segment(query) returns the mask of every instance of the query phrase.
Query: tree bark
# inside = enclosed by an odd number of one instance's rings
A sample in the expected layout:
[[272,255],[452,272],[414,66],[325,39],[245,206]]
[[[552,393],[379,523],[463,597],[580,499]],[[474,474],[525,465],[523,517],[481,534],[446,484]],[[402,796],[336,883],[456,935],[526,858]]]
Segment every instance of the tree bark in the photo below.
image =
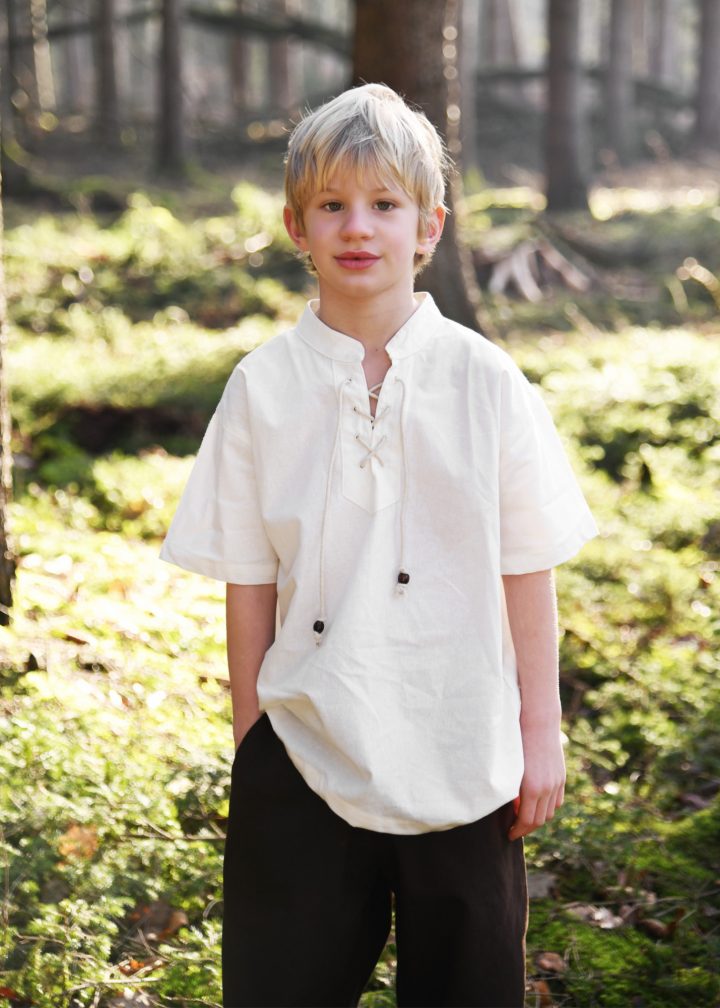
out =
[[511,0],[486,0],[482,22],[483,57],[485,62],[490,65],[517,65],[519,58],[514,16]]
[[[283,111],[289,109],[292,103],[292,97],[296,92],[293,78],[294,62],[294,48],[290,36],[284,35],[271,40],[269,44],[269,61],[268,65],[269,79],[270,102],[273,107]],[[295,14],[294,5],[288,0],[282,0],[279,6],[279,12],[286,16]]]
[[699,34],[699,67],[696,96],[696,118],[694,132],[695,144],[700,147],[716,149],[720,148],[720,0],[701,0]]
[[548,30],[549,48],[547,73],[548,91],[545,145],[546,167],[546,192],[549,211],[588,208],[586,187],[581,166],[581,80],[579,54],[579,26],[580,0],[548,0]]
[[15,101],[30,100],[22,82],[24,75],[17,43],[19,31],[14,0],[5,0],[7,59],[0,68],[1,75],[0,82],[0,170],[6,195],[21,196],[32,189],[28,168],[24,161],[27,155],[23,148],[28,140],[29,134],[24,117],[18,111]]
[[[8,508],[12,493],[12,459],[10,447],[11,424],[4,361],[7,338],[7,308],[4,271],[3,240],[2,177],[0,173],[0,625],[9,625],[12,605],[12,591],[16,563],[10,537]],[[0,131],[3,126],[0,119]]]
[[187,171],[186,158],[186,149],[183,120],[183,88],[181,54],[181,0],[162,0],[161,13],[161,41],[159,67],[159,107],[157,164],[160,172],[177,177],[184,177]]
[[33,43],[32,47],[35,79],[37,87],[38,101],[38,107],[41,112],[55,110],[55,91],[48,35],[48,28],[47,5],[46,0],[30,0],[30,20]]
[[676,50],[676,12],[675,0],[656,0],[653,42],[651,53],[651,72],[654,79],[660,83],[667,85],[671,84],[675,76]]
[[[250,51],[248,39],[238,32],[232,32],[229,41],[229,57],[231,101],[234,110],[239,113],[243,113],[247,111],[250,105],[249,96],[249,73]],[[243,13],[245,0],[236,0],[236,9],[238,13]]]
[[96,118],[95,127],[98,139],[110,146],[119,144],[119,123],[117,85],[115,61],[115,32],[114,28],[115,0],[97,0],[97,20],[94,40],[95,44],[95,75],[96,95],[95,114]]
[[477,120],[477,73],[479,62],[480,21],[478,4],[465,2],[462,6],[459,42],[459,67],[461,86],[461,139],[464,171],[479,171],[479,158]]
[[649,14],[646,0],[626,0],[626,4],[632,12],[634,24],[633,29],[634,38],[633,55],[633,73],[639,77],[646,77],[649,72]]
[[621,163],[626,164],[631,157],[633,144],[632,117],[634,101],[633,62],[633,7],[625,0],[611,0],[608,51],[605,81],[605,104],[607,137],[609,145]]
[[[396,0],[391,5],[379,0],[356,0],[356,14],[353,59],[353,82],[382,82],[393,88],[414,104],[420,107],[444,137],[451,155],[459,163],[460,100],[457,61],[458,28],[460,15],[460,0]],[[474,273],[469,251],[461,242],[456,228],[455,213],[451,212],[447,218],[444,233],[430,265],[421,275],[421,286],[432,294],[441,312],[462,324],[478,329],[481,297]],[[458,173],[448,188],[446,203],[453,212],[461,203],[461,182]]]

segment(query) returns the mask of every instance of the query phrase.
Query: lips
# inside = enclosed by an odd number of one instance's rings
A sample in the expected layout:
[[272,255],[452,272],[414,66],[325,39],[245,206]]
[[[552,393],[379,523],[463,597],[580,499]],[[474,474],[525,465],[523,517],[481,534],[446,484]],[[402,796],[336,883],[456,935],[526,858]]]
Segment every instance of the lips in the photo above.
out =
[[350,269],[366,269],[372,266],[381,257],[363,250],[345,252],[335,257],[338,262],[343,268]]

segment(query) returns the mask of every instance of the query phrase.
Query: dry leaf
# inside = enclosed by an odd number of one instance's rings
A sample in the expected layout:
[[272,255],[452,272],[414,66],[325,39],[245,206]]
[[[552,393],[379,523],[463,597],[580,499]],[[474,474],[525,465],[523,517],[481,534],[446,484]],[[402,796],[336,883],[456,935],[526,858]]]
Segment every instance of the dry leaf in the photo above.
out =
[[547,982],[541,979],[534,979],[529,982],[530,990],[536,995],[534,1001],[534,1008],[556,1008],[556,1005],[552,998],[551,992]]
[[0,996],[8,999],[11,1005],[15,1008],[28,1008],[35,1003],[31,999],[26,998],[10,987],[4,986],[0,986]]
[[636,927],[644,931],[651,936],[660,939],[668,939],[672,938],[677,928],[679,922],[685,915],[685,908],[678,908],[671,920],[667,922],[663,922],[653,918],[647,918],[641,917],[636,922]]
[[560,973],[564,973],[567,968],[567,964],[562,956],[553,952],[543,952],[536,955],[536,963],[539,968],[547,972]]
[[120,963],[118,967],[124,975],[134,975],[141,971],[148,972],[163,965],[163,959],[158,957],[146,960],[137,960],[132,957]]
[[162,900],[158,900],[147,904],[140,904],[136,906],[129,916],[130,921],[137,922],[138,928],[147,939],[156,941],[172,936],[182,927],[189,923],[189,919],[183,910],[171,907],[168,903]]
[[69,858],[82,858],[87,859],[93,856],[98,848],[97,827],[93,825],[72,824],[64,834],[58,839],[58,850],[62,857]]

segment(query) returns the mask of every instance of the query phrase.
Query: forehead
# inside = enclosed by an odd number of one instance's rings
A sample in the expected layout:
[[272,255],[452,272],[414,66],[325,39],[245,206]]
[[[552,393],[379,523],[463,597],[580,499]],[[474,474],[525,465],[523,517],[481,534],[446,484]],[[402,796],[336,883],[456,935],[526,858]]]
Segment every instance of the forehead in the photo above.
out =
[[391,171],[375,164],[368,164],[361,161],[354,162],[346,160],[341,160],[335,163],[323,166],[324,170],[319,171],[315,177],[313,187],[315,191],[330,191],[351,190],[367,192],[388,191],[408,195],[406,188],[402,185],[398,177]]

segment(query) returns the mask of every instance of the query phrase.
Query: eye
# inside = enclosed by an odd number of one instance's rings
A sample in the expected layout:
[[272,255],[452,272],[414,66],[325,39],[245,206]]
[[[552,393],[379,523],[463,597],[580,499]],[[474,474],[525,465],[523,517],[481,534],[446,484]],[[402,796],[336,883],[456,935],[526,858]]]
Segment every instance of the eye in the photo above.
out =
[[394,208],[395,204],[389,200],[377,200],[376,203],[376,207],[380,210],[385,212]]
[[342,205],[339,201],[328,201],[322,204],[322,208],[332,213],[336,212],[341,209]]

